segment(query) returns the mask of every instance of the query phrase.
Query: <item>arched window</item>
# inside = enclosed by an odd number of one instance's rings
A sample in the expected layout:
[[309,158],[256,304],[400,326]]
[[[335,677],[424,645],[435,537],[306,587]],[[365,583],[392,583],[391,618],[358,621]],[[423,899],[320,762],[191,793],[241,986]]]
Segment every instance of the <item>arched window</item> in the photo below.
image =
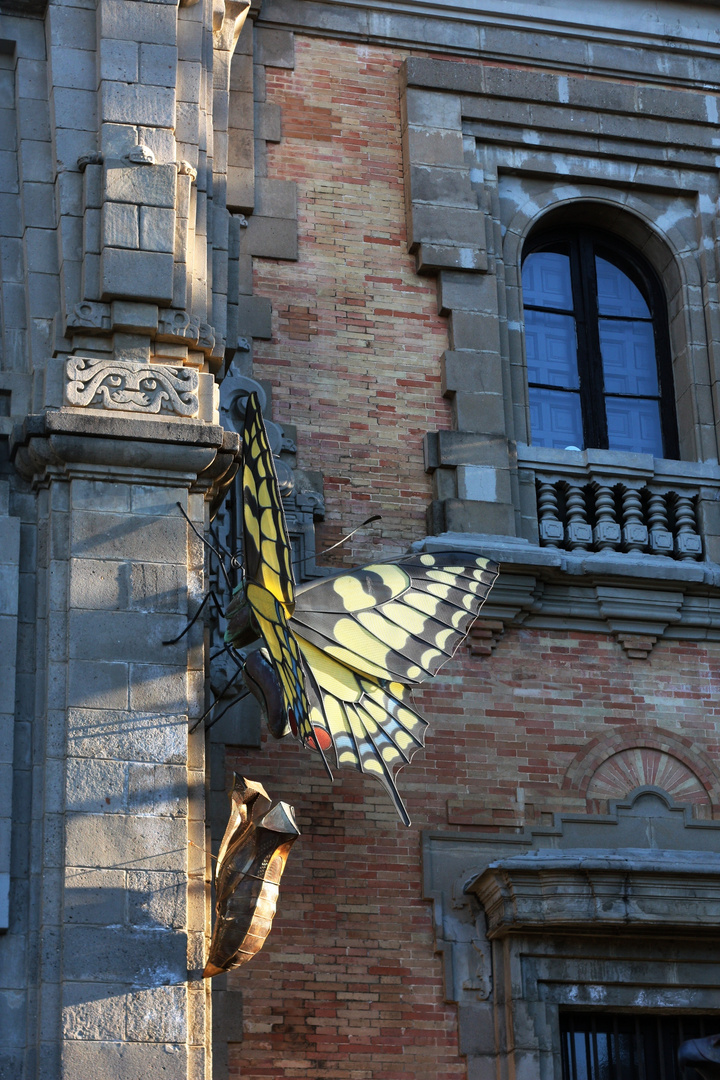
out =
[[650,267],[630,247],[611,236],[587,229],[573,228],[540,234],[526,245],[522,275],[531,430],[531,443],[556,448],[595,448],[651,454],[657,457],[678,458],[678,441],[665,301],[662,289]]

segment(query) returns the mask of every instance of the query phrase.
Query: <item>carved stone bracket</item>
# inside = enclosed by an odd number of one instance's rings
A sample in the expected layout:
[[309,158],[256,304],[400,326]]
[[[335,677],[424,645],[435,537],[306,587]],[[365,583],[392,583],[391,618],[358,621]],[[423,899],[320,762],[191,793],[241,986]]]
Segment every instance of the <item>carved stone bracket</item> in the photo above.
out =
[[153,414],[167,413],[185,417],[197,417],[199,410],[198,387],[198,372],[189,368],[106,359],[70,357],[66,365],[65,404],[75,407]]

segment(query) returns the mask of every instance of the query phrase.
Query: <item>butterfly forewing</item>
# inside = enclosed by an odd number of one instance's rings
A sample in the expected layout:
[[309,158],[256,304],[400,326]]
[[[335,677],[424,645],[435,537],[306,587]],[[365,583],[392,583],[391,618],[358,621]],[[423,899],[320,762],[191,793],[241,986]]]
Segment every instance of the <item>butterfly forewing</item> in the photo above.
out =
[[246,580],[262,586],[284,605],[288,614],[292,612],[294,601],[294,579],[291,560],[291,549],[273,459],[256,394],[252,393],[247,400],[243,441],[243,465],[242,474],[243,496],[244,556]]

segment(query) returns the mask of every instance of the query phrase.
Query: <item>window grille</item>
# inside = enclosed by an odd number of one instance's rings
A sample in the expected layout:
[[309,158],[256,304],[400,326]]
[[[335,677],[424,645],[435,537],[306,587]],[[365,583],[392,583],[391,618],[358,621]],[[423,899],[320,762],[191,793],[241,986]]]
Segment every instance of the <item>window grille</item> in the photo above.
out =
[[690,1015],[644,1014],[566,1011],[560,1014],[563,1080],[702,1080],[694,1069],[680,1070],[677,1064],[678,1047],[683,1041],[720,1033],[720,1014],[707,1016]]

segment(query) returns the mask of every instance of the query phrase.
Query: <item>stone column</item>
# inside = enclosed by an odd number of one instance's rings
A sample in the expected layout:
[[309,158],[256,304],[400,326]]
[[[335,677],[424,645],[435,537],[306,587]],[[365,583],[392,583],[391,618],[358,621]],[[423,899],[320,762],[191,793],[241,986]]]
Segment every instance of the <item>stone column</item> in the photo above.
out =
[[204,710],[204,659],[202,621],[174,646],[162,644],[181,631],[204,593],[204,550],[179,511],[178,502],[201,532],[205,527],[205,496],[213,478],[231,465],[238,437],[209,422],[141,416],[64,407],[27,420],[15,439],[15,463],[38,489],[37,677],[31,858],[32,936],[30,967],[37,977],[36,1007],[31,1012],[29,1042],[37,1045],[37,1061],[27,1076],[84,1080],[113,1076],[113,1080],[199,1080],[209,1075],[208,988],[201,980],[208,901],[205,852],[203,730],[188,738],[188,724]]

